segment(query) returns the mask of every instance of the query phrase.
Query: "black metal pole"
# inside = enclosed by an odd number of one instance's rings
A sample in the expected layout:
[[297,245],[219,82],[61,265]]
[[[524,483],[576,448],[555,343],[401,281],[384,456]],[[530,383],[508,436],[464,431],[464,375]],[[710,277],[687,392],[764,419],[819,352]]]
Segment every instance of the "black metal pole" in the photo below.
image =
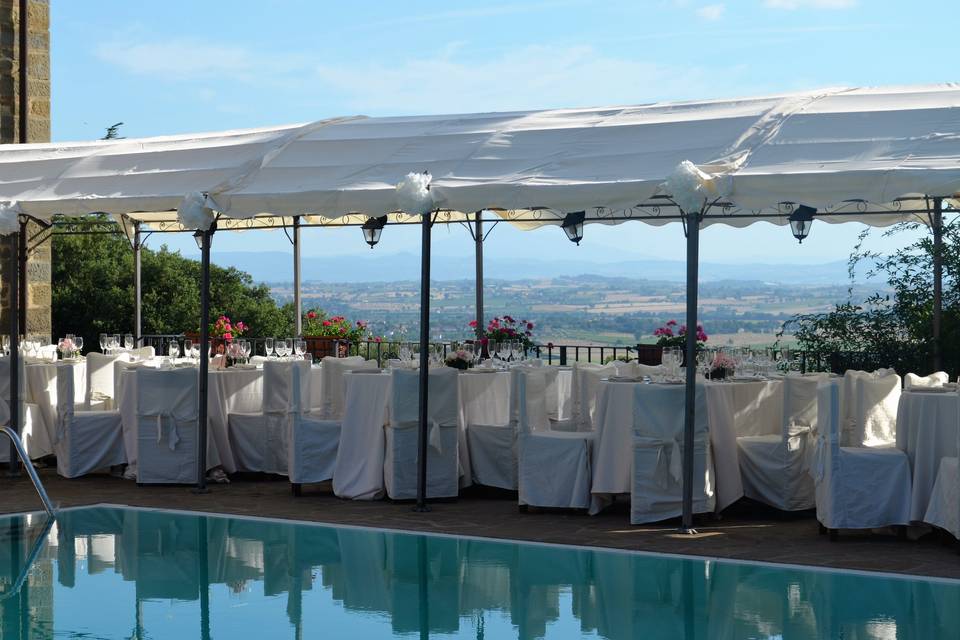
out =
[[208,427],[207,420],[208,413],[207,400],[208,396],[209,342],[210,255],[212,236],[214,232],[213,224],[211,228],[202,232],[201,283],[200,354],[198,389],[198,420],[199,424],[198,435],[198,442],[197,483],[195,491],[199,493],[205,493],[209,491],[206,481],[207,436]]
[[430,278],[431,230],[432,222],[431,215],[422,215],[421,280],[420,313],[420,349],[418,429],[418,451],[417,502],[414,510],[420,512],[430,511],[426,501],[426,487],[428,436],[428,402],[430,307]]
[[685,348],[686,355],[685,364],[686,378],[683,445],[682,531],[693,532],[694,447],[695,437],[696,361],[697,342],[698,266],[700,211],[687,213],[687,252],[686,297],[687,325]]
[[483,256],[483,246],[484,240],[483,235],[482,212],[478,211],[475,215],[475,250],[476,272],[476,338],[481,338],[484,326],[484,289]]
[[943,258],[943,199],[936,196],[933,200],[933,209],[931,217],[931,225],[933,237],[933,299],[932,322],[933,371],[940,371],[942,367],[942,353],[941,336],[942,314]]
[[293,221],[293,257],[294,263],[293,267],[294,283],[295,330],[294,337],[299,338],[302,333],[302,308],[301,285],[301,256],[300,241],[301,233],[300,216],[294,216]]
[[142,335],[142,289],[141,258],[142,240],[140,222],[134,222],[134,240],[133,244],[134,256],[134,335],[135,345],[144,346],[140,342]]
[[21,331],[24,335],[28,335],[27,326],[28,290],[27,280],[28,242],[28,224],[25,219],[21,219],[20,224],[20,232],[18,235],[17,256],[18,264],[18,272],[17,283],[19,299],[18,318],[19,326]]
[[[10,417],[10,428],[19,434],[20,416],[19,343],[19,299],[18,275],[19,259],[17,250],[19,245],[19,234],[12,234],[8,236],[9,250],[9,264],[8,293],[9,297],[8,322],[10,355],[9,359],[10,369],[9,413]],[[10,477],[17,477],[19,473],[18,455],[12,438],[10,442],[8,472]]]

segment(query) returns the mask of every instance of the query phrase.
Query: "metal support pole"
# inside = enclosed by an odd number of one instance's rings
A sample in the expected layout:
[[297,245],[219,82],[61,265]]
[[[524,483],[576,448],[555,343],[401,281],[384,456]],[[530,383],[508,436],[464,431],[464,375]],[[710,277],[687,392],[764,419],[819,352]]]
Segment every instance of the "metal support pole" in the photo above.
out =
[[134,222],[134,238],[133,242],[134,258],[134,335],[135,345],[144,346],[140,342],[142,334],[142,289],[141,258],[142,240],[140,222]]
[[476,337],[480,339],[484,326],[484,289],[483,258],[483,245],[484,241],[483,234],[482,212],[478,211],[475,215],[475,229],[474,233],[475,241],[476,283]]
[[687,247],[686,302],[687,308],[685,353],[686,375],[683,445],[682,530],[686,532],[693,532],[693,503],[695,424],[697,331],[698,281],[698,266],[700,211],[687,213]]
[[942,354],[941,335],[942,313],[943,259],[943,198],[933,198],[933,210],[931,216],[931,227],[933,235],[933,299],[932,322],[933,370],[938,371],[942,370]]
[[420,314],[420,340],[418,430],[418,451],[417,502],[414,510],[420,512],[430,511],[426,501],[426,486],[428,439],[429,332],[430,328],[430,272],[431,230],[432,222],[430,214],[422,216],[421,279]]
[[210,228],[202,232],[201,279],[200,358],[198,388],[198,420],[199,424],[198,439],[197,484],[194,492],[205,493],[209,491],[206,484],[207,437],[208,425],[208,409],[207,405],[208,391],[209,352],[210,254],[212,237],[216,222]]
[[27,335],[27,320],[28,298],[27,277],[28,245],[28,224],[26,220],[21,219],[18,237],[17,253],[18,269],[17,285],[19,298],[18,319],[20,330],[24,335]]
[[301,285],[301,260],[300,241],[301,235],[300,216],[294,216],[293,221],[293,257],[294,263],[293,267],[294,285],[295,337],[298,338],[302,335],[302,308]]
[[[19,434],[21,418],[20,414],[19,337],[19,288],[17,284],[19,280],[18,272],[19,260],[17,251],[19,244],[19,234],[11,234],[8,238],[9,247],[8,275],[8,294],[9,298],[8,321],[9,343],[10,351],[9,364],[10,368],[9,413],[10,419],[9,426],[12,431]],[[16,447],[12,437],[9,446],[9,461],[8,470],[10,478],[19,476],[19,465]]]

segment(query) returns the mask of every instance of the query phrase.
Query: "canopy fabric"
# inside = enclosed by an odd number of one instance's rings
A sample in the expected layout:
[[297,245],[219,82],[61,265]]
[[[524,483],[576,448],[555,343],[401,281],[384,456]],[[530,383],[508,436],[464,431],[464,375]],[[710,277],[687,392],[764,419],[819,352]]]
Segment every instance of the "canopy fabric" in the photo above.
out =
[[960,190],[960,84],[923,86],[831,89],[768,97],[616,107],[457,115],[329,119],[307,124],[220,133],[72,143],[0,145],[0,201],[18,202],[19,211],[45,220],[56,214],[167,212],[175,210],[187,192],[206,192],[224,217],[316,215],[329,220],[348,215],[379,216],[398,210],[395,186],[407,173],[426,171],[432,175],[431,192],[438,207],[457,215],[496,209],[508,221],[519,212],[541,212],[522,225],[558,224],[565,212],[588,210],[588,221],[621,222],[625,213],[659,224],[658,212],[637,206],[666,191],[663,184],[681,162],[688,160],[716,181],[723,199],[747,217],[717,217],[709,221],[742,226],[758,220],[787,223],[780,202],[803,203],[821,210],[845,206],[845,201],[856,200],[891,209],[888,216],[857,216],[855,209],[843,219],[883,225],[903,219],[896,200],[911,196],[956,196]]

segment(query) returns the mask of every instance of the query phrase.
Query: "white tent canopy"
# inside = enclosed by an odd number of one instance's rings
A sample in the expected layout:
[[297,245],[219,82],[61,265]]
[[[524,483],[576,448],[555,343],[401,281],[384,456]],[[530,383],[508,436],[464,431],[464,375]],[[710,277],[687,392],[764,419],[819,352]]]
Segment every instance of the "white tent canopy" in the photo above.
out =
[[585,210],[598,221],[614,222],[625,212],[658,224],[657,214],[637,206],[658,195],[671,195],[665,182],[682,161],[690,161],[709,178],[708,195],[732,204],[741,216],[706,220],[742,226],[762,218],[783,225],[787,219],[778,203],[794,201],[827,211],[854,200],[890,210],[890,216],[843,217],[882,226],[903,219],[898,199],[920,196],[954,197],[960,190],[960,85],[833,89],[768,97],[599,108],[437,116],[331,119],[300,125],[205,134],[73,143],[0,145],[0,202],[17,203],[16,211],[42,219],[63,215],[152,213],[170,216],[188,192],[204,192],[222,215],[232,217],[313,215],[326,221],[350,214],[379,216],[399,210],[395,185],[408,173],[427,171],[432,175],[431,192],[437,206],[454,216],[492,209],[508,220],[519,212],[537,211],[538,224],[558,224],[564,213]]

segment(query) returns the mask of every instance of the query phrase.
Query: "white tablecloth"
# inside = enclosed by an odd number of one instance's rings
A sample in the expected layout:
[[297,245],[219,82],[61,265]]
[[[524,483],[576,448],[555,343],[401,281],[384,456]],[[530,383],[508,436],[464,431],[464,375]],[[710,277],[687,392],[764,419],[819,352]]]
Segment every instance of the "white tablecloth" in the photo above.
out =
[[[707,382],[707,398],[711,448],[715,467],[717,488],[716,510],[722,510],[743,496],[736,437],[747,435],[779,434],[783,418],[784,384],[783,380],[759,380],[747,382]],[[630,493],[632,485],[632,462],[633,458],[632,435],[634,403],[633,388],[640,383],[618,382],[601,382],[596,415],[597,436],[594,448],[592,490],[594,497],[591,512],[595,513],[608,503],[612,495]]]
[[958,432],[960,428],[958,412],[959,396],[954,392],[939,393],[908,390],[901,393],[897,419],[897,447],[906,453],[910,461],[913,475],[910,517],[913,521],[922,521],[925,515],[942,457],[956,457],[958,453]]
[[86,366],[84,360],[60,361],[54,363],[37,363],[24,365],[24,391],[27,402],[36,405],[37,411],[33,416],[34,421],[31,434],[25,434],[24,443],[31,458],[37,458],[54,453],[54,437],[56,433],[57,415],[57,375],[61,368],[71,367],[74,371],[76,412],[84,408],[86,389]]

